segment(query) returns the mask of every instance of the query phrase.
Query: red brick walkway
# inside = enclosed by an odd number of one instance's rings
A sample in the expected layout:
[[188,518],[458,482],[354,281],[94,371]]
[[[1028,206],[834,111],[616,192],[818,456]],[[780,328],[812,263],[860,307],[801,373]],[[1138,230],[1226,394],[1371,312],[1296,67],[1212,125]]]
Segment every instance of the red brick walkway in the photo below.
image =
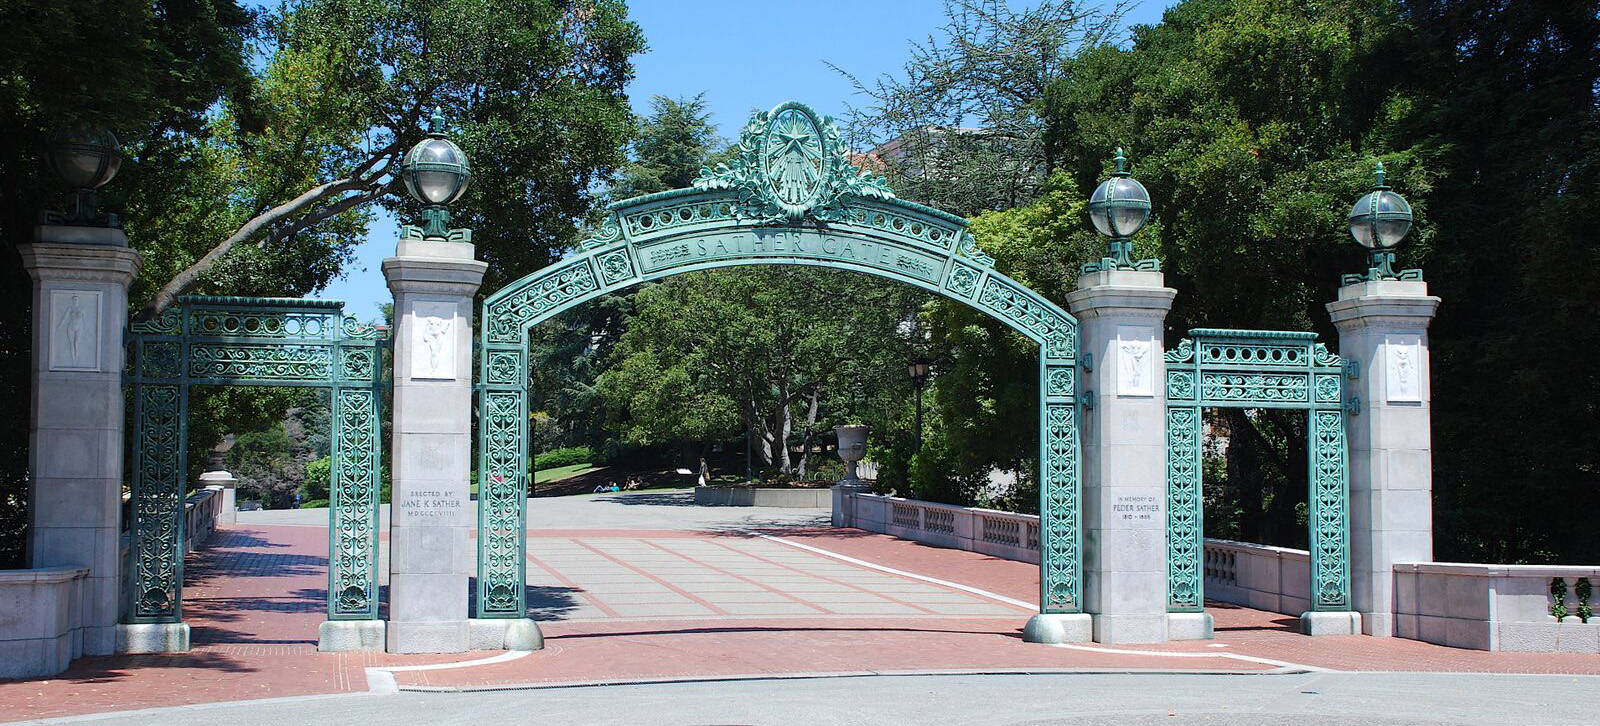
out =
[[[850,530],[819,529],[781,532],[783,542],[739,535],[633,530],[544,530],[530,533],[530,611],[542,620],[548,648],[517,660],[457,669],[395,672],[400,687],[455,688],[628,680],[939,670],[1168,670],[1263,671],[1288,663],[1331,669],[1600,673],[1600,656],[1492,653],[1459,650],[1399,639],[1299,636],[1292,617],[1228,606],[1214,606],[1218,640],[1116,648],[1039,646],[1020,642],[1019,631],[1031,608],[1037,596],[1037,567]],[[315,652],[317,627],[324,618],[326,531],[316,527],[243,526],[219,532],[208,548],[189,556],[184,604],[195,647],[189,654],[86,657],[61,676],[43,680],[0,682],[0,721],[228,700],[366,691],[366,668],[484,659],[487,653],[428,656]],[[786,543],[794,543],[975,589],[978,593],[851,563]]]

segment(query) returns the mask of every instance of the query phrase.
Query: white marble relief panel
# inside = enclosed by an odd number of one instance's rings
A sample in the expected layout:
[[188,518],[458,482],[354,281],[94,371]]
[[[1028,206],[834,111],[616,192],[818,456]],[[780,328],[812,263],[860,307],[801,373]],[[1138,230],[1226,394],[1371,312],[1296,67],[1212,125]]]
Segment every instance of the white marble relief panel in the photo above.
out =
[[1118,396],[1151,397],[1155,395],[1154,377],[1154,330],[1146,327],[1130,326],[1118,326],[1116,343],[1117,381],[1116,390]]
[[47,333],[49,357],[49,369],[53,371],[100,371],[101,313],[102,292],[97,290],[56,289],[51,291],[49,329]]
[[1385,341],[1385,361],[1386,399],[1390,402],[1419,402],[1423,400],[1423,379],[1425,372],[1422,346],[1418,335],[1388,335]]
[[420,301],[413,304],[414,326],[411,339],[411,379],[453,380],[457,379],[456,360],[456,304],[452,302],[438,302]]

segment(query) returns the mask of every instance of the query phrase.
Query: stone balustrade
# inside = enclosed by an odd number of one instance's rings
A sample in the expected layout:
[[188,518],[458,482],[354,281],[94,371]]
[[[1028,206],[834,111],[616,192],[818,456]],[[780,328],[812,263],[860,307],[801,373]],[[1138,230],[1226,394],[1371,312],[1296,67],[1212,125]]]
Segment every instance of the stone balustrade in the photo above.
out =
[[[1600,618],[1590,617],[1590,609],[1599,605],[1592,591],[1600,582],[1600,566],[1523,566],[1444,563],[1403,563],[1394,565],[1396,635],[1449,646],[1486,650],[1600,653]],[[836,490],[835,524],[1030,563],[1040,562],[1038,516],[946,505],[894,497]],[[1309,553],[1304,550],[1209,538],[1204,541],[1204,582],[1206,599],[1296,616],[1309,608]],[[1564,591],[1559,610],[1554,595]]]
[[1204,592],[1207,599],[1247,606],[1256,609],[1298,616],[1310,608],[1309,587],[1309,552],[1304,550],[1208,538],[1204,542],[1203,566]]
[[[1453,563],[1402,563],[1395,566],[1396,635],[1450,646],[1487,650],[1600,653],[1600,619],[1587,616],[1585,606],[1594,607],[1593,593],[1584,598],[1579,586],[1585,581],[1584,593],[1600,582],[1600,566],[1493,565]],[[1563,595],[1557,609],[1555,592]]]
[[[54,675],[67,669],[72,660],[84,654],[84,634],[91,606],[86,585],[89,574],[89,567],[58,566],[17,570],[0,570],[0,678],[23,678]],[[202,488],[185,501],[185,543],[187,551],[192,551],[205,543],[216,529],[223,505],[222,486]],[[121,593],[126,591],[127,549],[125,536],[121,551]]]
[[1035,563],[1040,562],[1038,516],[933,503],[901,498],[852,492],[844,495],[851,499],[851,522],[844,525],[941,546],[987,554],[1006,559]]

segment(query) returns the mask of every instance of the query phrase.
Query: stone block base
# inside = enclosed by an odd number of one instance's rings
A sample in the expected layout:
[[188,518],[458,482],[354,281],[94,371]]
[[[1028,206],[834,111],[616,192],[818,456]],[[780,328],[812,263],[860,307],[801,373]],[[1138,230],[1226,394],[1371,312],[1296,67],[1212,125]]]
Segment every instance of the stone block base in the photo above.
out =
[[1361,613],[1361,629],[1365,634],[1380,637],[1393,637],[1395,633],[1395,614],[1387,612],[1383,613]]
[[1335,635],[1350,635],[1361,634],[1361,616],[1359,612],[1351,611],[1308,611],[1301,615],[1301,627],[1304,634],[1312,636]]
[[1213,616],[1208,613],[1168,613],[1167,618],[1167,631],[1169,640],[1208,640],[1214,638],[1214,625]]
[[118,624],[117,629],[117,652],[122,653],[143,653],[186,652],[190,650],[190,625],[181,623],[158,623]]
[[322,652],[363,651],[384,651],[386,639],[386,621],[374,619],[375,620],[356,620],[324,621],[319,626],[319,639],[318,650]]
[[1092,638],[1094,626],[1092,617],[1088,614],[1074,613],[1072,614],[1035,614],[1026,624],[1023,634],[1024,641],[1033,643],[1054,644],[1080,642],[1089,642]]
[[476,618],[469,620],[469,645],[472,650],[504,650],[527,651],[541,650],[544,646],[542,632],[536,622],[530,619],[494,619]]
[[407,622],[389,621],[386,631],[387,651],[393,653],[455,653],[468,651],[468,619],[455,621],[413,621]]
[[1093,614],[1093,637],[1095,642],[1119,644],[1151,643],[1167,642],[1168,638],[1168,613],[1155,613],[1153,614],[1119,614],[1113,615]]

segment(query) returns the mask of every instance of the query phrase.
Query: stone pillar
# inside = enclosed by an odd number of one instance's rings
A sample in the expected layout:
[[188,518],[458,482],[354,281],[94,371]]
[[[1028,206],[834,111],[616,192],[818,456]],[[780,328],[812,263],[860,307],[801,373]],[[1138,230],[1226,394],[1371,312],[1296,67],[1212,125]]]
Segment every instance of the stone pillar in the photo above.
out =
[[227,434],[224,442],[210,451],[207,470],[199,476],[199,486],[204,487],[216,486],[219,490],[220,506],[217,522],[218,526],[231,526],[237,522],[237,505],[236,494],[237,478],[224,468],[224,455],[234,444],[233,434]]
[[1210,637],[1209,617],[1202,614],[1173,614],[1184,623],[1169,633],[1166,592],[1166,425],[1164,387],[1164,321],[1177,291],[1165,287],[1162,272],[1115,270],[1085,274],[1067,300],[1080,325],[1081,354],[1086,364],[1081,389],[1093,399],[1085,402],[1083,436],[1084,603],[1093,620],[1093,639],[1105,643],[1163,642],[1172,637]]
[[24,265],[33,279],[33,316],[32,413],[30,443],[30,567],[88,567],[81,593],[81,653],[90,655],[115,653],[121,596],[119,585],[119,534],[125,410],[122,383],[128,288],[140,265],[139,255],[126,247],[126,237],[116,228],[40,226],[36,230],[36,243],[18,248]]
[[389,563],[390,605],[386,639],[390,653],[459,652],[469,649],[468,579],[475,563],[471,530],[477,522],[469,491],[471,443],[473,299],[488,265],[475,259],[472,244],[437,240],[402,239],[395,255],[381,264],[394,298],[394,347],[392,493]]
[[1432,561],[1431,441],[1430,372],[1427,330],[1441,299],[1428,294],[1425,281],[1382,280],[1357,283],[1340,288],[1338,300],[1326,305],[1340,333],[1339,353],[1356,372],[1347,383],[1347,395],[1358,398],[1360,412],[1348,417],[1352,595],[1354,609],[1361,613],[1362,630],[1370,635],[1416,637],[1416,623],[1396,623],[1393,566],[1397,563]]

